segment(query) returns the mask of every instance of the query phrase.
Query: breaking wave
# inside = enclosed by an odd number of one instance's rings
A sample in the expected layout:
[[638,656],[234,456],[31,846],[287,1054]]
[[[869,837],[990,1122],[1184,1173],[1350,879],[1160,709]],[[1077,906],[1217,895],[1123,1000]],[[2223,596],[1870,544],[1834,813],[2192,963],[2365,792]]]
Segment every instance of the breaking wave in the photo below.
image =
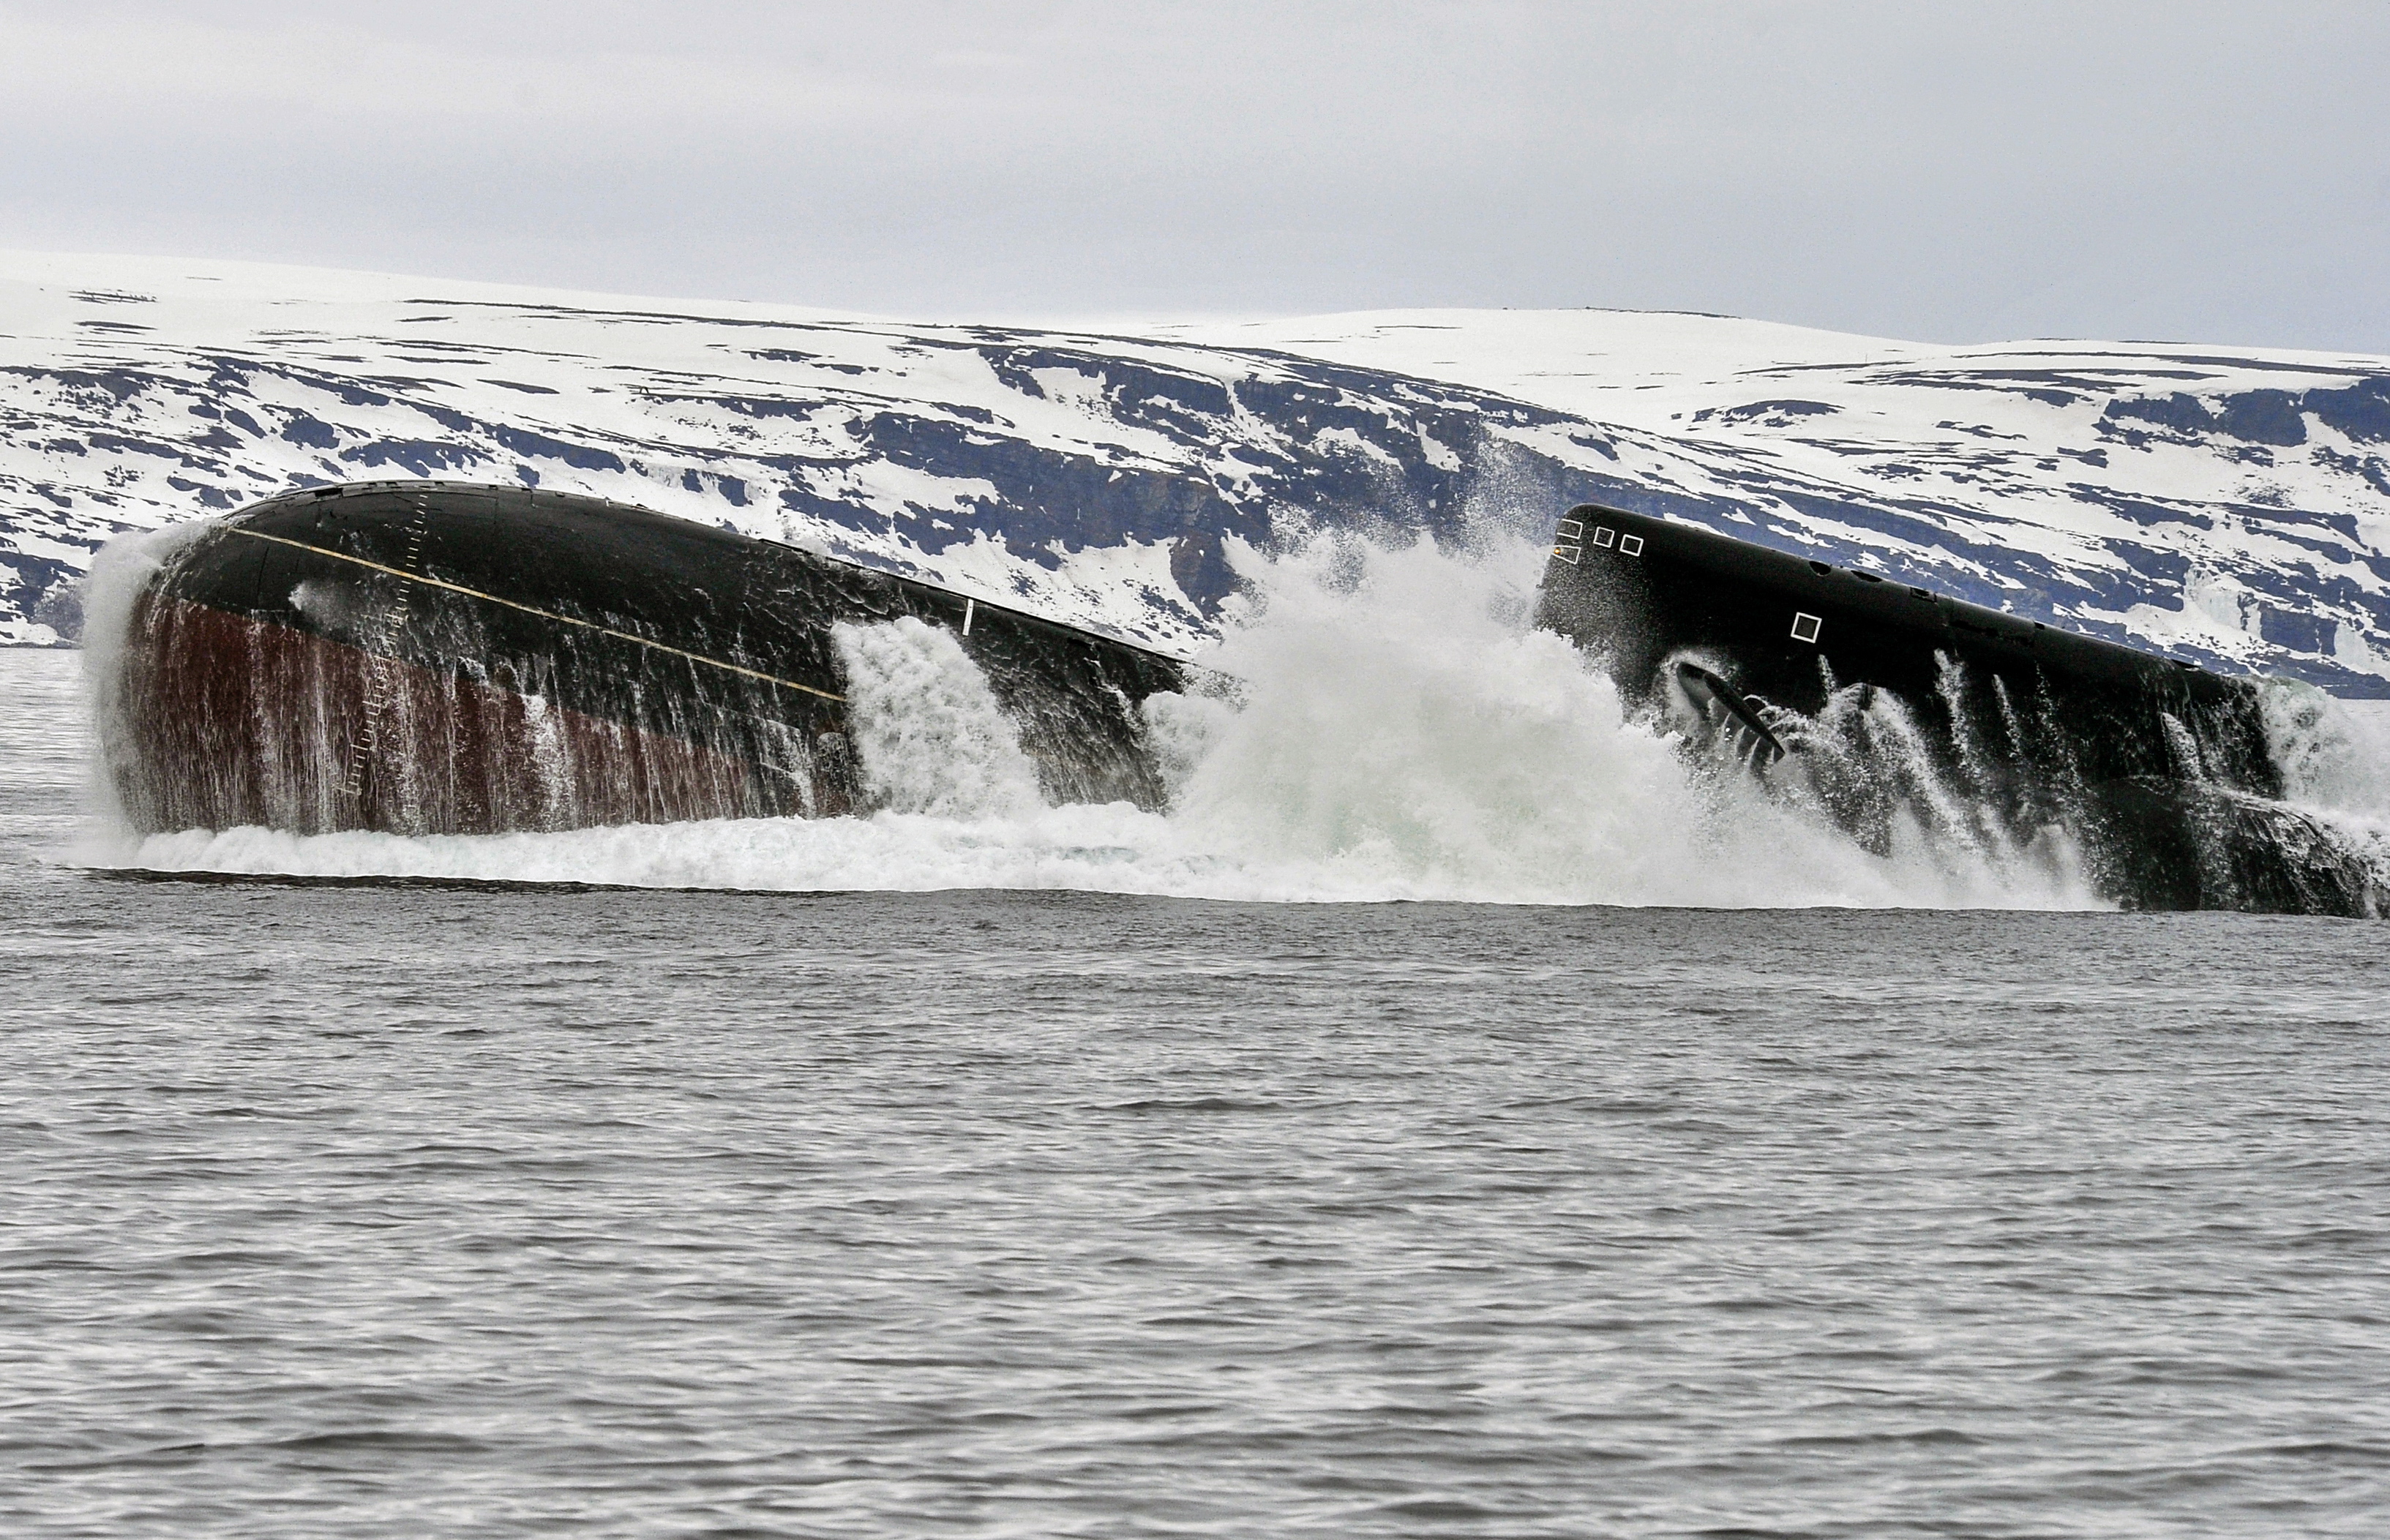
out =
[[[1394,549],[1343,538],[1243,566],[1248,584],[1201,662],[1215,673],[1213,687],[1149,701],[1148,719],[1171,783],[1171,811],[1044,803],[1019,735],[953,635],[913,620],[836,630],[854,699],[853,737],[876,810],[864,816],[649,825],[488,836],[297,835],[254,828],[135,838],[102,833],[84,853],[90,864],[162,871],[790,891],[1062,889],[1256,901],[1418,900],[1723,906],[2097,906],[2061,840],[2023,846],[1984,838],[1947,785],[1913,786],[1869,849],[1797,798],[1770,797],[1749,777],[1708,772],[1648,724],[1630,720],[1610,678],[1561,637],[1528,625],[1543,550],[1516,543],[1464,555],[1421,543]],[[2354,738],[2322,696],[2284,693],[2278,730],[2294,742],[2301,798],[2363,820],[2387,808],[2378,744]]]

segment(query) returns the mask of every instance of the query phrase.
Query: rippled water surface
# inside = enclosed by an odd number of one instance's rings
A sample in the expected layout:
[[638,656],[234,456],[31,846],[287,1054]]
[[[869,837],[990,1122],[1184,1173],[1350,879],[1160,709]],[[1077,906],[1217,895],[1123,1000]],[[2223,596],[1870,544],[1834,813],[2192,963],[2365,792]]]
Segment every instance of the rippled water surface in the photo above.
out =
[[2381,1534],[2390,1508],[2390,935],[2380,924],[2217,916],[1244,904],[1075,892],[739,894],[126,880],[62,865],[78,819],[71,657],[0,654],[0,882],[6,1234],[0,1269],[0,1530],[11,1534]]

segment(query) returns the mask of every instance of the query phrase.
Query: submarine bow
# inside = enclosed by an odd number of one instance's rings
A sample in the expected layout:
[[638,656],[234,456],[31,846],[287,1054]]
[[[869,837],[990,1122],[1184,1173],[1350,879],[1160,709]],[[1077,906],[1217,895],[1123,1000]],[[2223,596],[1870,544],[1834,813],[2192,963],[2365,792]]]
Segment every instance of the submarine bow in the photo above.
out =
[[1778,795],[1813,809],[1881,853],[1909,827],[1939,822],[1956,839],[2023,851],[2062,832],[2096,889],[2123,906],[2380,916],[2390,900],[2380,861],[2282,799],[2285,780],[2269,741],[2260,685],[1882,578],[1645,515],[1588,504],[1561,520],[1538,600],[1537,622],[1603,661],[1628,703],[1684,733],[1690,751],[1741,764]]
[[1164,792],[1137,708],[1149,694],[1182,687],[1186,666],[1163,655],[919,582],[610,501],[541,489],[412,481],[328,486],[270,498],[205,527],[170,554],[134,599],[101,726],[108,768],[125,821],[141,832],[258,825],[300,832],[482,833],[723,817],[842,815],[868,802],[850,728],[849,682],[832,628],[912,618],[953,632],[1014,723],[1049,800],[1161,804]]

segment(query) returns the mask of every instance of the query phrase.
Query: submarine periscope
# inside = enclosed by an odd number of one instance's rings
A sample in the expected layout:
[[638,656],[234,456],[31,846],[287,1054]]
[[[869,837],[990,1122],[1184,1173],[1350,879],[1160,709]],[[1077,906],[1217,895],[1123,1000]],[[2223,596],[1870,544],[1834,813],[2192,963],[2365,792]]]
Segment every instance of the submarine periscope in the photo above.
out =
[[100,745],[123,819],[139,832],[258,825],[306,834],[351,829],[470,834],[711,818],[841,815],[868,805],[835,626],[914,619],[953,633],[1013,722],[1049,800],[1161,805],[1164,791],[1137,707],[1150,694],[1182,687],[1188,668],[1169,657],[896,575],[600,498],[519,487],[404,481],[325,486],[279,495],[198,527],[167,554],[133,598],[120,653],[103,687]]
[[1605,662],[1628,705],[1683,733],[1690,752],[1742,767],[1776,795],[1816,810],[1881,853],[1908,824],[1960,824],[1946,831],[1980,848],[2028,849],[2057,832],[2072,841],[2088,881],[2120,907],[2169,910],[2218,908],[2375,918],[2390,907],[2381,853],[2358,847],[2311,814],[2283,802],[2284,776],[2268,736],[2261,681],[2229,676],[1909,585],[1647,515],[1584,505],[1561,520],[1540,593],[1536,621]]

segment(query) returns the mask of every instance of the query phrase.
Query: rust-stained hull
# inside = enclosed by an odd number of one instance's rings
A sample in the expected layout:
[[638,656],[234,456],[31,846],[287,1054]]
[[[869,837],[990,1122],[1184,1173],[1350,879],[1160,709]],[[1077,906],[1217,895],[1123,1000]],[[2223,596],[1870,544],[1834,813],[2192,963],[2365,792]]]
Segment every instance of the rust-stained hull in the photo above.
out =
[[[128,656],[120,701],[146,764],[119,789],[124,812],[145,830],[263,825],[313,833],[343,828],[483,833],[765,815],[782,802],[762,792],[754,767],[738,756],[411,662],[379,658],[352,646],[166,597],[145,596],[135,615],[147,644]],[[808,811],[834,814],[849,810],[842,785],[817,785]]]

